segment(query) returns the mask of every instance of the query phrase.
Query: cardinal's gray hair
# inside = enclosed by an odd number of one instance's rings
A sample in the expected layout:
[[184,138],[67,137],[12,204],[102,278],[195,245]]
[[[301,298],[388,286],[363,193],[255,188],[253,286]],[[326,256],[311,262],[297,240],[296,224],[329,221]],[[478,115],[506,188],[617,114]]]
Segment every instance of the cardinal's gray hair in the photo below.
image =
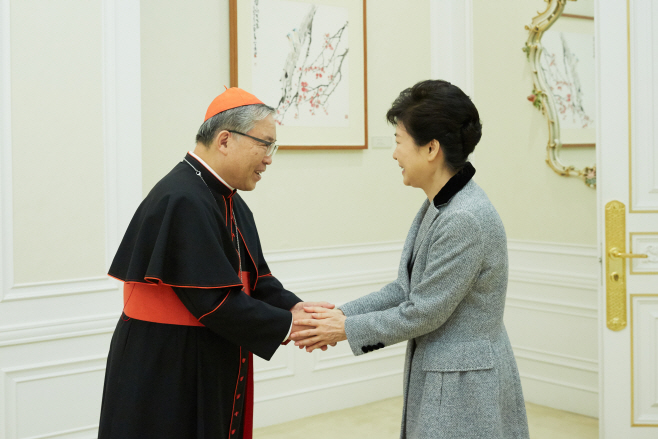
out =
[[257,122],[276,112],[273,108],[264,104],[253,104],[234,108],[221,112],[205,121],[200,127],[196,136],[196,142],[208,146],[211,144],[219,132],[225,130],[231,130],[246,133],[252,130]]

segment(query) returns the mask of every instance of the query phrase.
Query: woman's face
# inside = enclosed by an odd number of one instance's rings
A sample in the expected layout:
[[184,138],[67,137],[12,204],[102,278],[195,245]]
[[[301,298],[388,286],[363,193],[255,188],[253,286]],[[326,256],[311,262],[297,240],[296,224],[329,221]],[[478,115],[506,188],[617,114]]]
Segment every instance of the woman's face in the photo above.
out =
[[398,122],[396,126],[396,147],[393,154],[393,158],[398,161],[399,165],[402,169],[403,183],[408,186],[422,188],[424,184],[431,174],[431,168],[427,160],[428,148],[416,146],[414,139],[408,133],[402,123]]

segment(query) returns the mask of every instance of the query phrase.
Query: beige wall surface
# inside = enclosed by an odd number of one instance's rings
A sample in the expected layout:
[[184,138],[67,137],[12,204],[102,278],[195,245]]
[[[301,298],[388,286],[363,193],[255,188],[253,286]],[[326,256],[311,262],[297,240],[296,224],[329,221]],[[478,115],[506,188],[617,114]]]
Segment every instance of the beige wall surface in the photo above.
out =
[[181,160],[187,151],[194,148],[196,132],[201,124],[207,107],[214,97],[226,86],[230,86],[229,65],[228,0],[200,0],[192,2],[167,2],[166,6],[159,0],[141,0],[141,57],[143,190],[145,196],[153,185]]
[[104,276],[105,272],[105,227],[102,102],[101,42],[101,1],[73,0],[54,2],[43,0],[11,1],[11,59],[14,268],[15,284]]
[[544,162],[547,139],[547,127],[543,115],[526,99],[532,89],[531,71],[522,48],[529,34],[524,28],[540,10],[546,9],[542,0],[516,0],[501,2],[474,0],[474,37],[475,101],[483,123],[483,137],[475,152],[474,162],[478,171],[475,178],[486,191],[502,217],[509,238],[537,241],[560,242],[591,245],[596,243],[596,192],[577,179],[557,176]]
[[[369,1],[367,11],[369,136],[387,136],[392,148],[361,151],[279,151],[255,191],[251,193],[241,193],[254,213],[265,251],[396,240],[404,239],[413,217],[424,197],[423,191],[403,186],[399,167],[392,158],[394,129],[386,124],[385,113],[400,91],[430,76],[429,0],[415,0],[407,3],[404,14],[390,13],[399,9],[399,2],[392,0]],[[228,33],[226,27],[229,2],[204,1],[201,9],[198,2],[178,4],[174,7],[164,9],[154,0],[142,1],[142,74],[144,185],[145,194],[192,146],[194,137],[209,103],[228,83]]]

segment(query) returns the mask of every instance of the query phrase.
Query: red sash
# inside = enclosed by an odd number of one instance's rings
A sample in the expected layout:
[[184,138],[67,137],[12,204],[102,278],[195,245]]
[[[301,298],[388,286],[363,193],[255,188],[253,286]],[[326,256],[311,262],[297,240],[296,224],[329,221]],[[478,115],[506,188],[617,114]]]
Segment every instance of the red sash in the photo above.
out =
[[[163,284],[158,284],[127,282],[124,286],[124,314],[131,318],[150,322],[189,326],[204,326],[190,312],[183,304],[171,287]],[[254,402],[253,367],[253,354],[249,351],[248,360],[248,373],[246,389],[246,397],[243,412],[243,439],[252,439],[253,433],[253,406]],[[247,295],[251,295],[249,272],[242,272],[242,281],[244,290]]]
[[129,317],[139,320],[157,323],[170,324],[188,326],[204,326],[190,312],[183,304],[170,286],[164,284],[136,283],[128,282],[124,284],[124,314]]

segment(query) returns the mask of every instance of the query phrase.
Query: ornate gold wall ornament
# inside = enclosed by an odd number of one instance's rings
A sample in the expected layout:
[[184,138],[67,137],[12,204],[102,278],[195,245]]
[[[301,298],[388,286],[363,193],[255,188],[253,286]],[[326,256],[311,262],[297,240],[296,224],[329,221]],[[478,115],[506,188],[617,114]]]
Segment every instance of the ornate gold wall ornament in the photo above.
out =
[[565,166],[558,157],[562,144],[560,137],[560,128],[558,115],[553,96],[548,92],[549,88],[540,65],[540,59],[542,51],[541,39],[543,35],[563,13],[567,1],[577,1],[575,0],[544,0],[548,3],[547,10],[534,17],[531,24],[524,27],[529,31],[529,36],[522,50],[525,52],[532,69],[533,90],[528,99],[536,108],[540,109],[547,119],[549,136],[547,146],[547,154],[546,163],[558,174],[562,176],[573,176],[582,178],[586,185],[592,188],[596,188],[596,166],[586,167],[582,169],[577,169],[573,166]]

